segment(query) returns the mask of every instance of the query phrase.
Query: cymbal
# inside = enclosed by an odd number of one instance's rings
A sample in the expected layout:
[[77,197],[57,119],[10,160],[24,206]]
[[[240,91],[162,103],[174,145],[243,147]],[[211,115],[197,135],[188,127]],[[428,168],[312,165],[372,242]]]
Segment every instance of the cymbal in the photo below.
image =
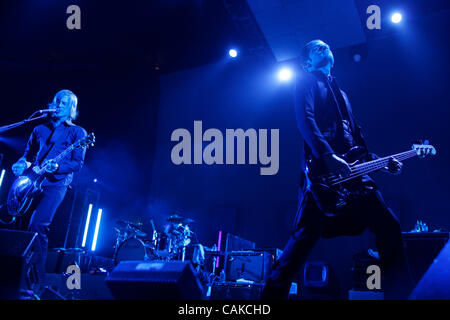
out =
[[183,224],[189,224],[195,222],[193,219],[187,218],[182,217],[175,214],[170,216],[165,220],[168,222],[178,224],[182,223]]
[[136,236],[143,237],[147,236],[148,235],[137,226],[129,221],[126,221],[121,219],[116,221],[117,229],[120,231],[125,232],[129,232],[136,235]]
[[121,219],[116,221],[116,225],[121,228],[127,228],[130,223],[131,222],[127,221]]
[[140,230],[135,230],[132,232],[134,232],[136,236],[141,237],[146,237],[147,235],[148,234]]

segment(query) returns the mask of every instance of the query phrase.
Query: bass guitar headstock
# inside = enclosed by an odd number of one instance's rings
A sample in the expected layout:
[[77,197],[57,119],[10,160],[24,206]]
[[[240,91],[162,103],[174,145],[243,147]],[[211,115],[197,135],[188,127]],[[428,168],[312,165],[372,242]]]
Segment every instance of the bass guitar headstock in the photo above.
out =
[[436,148],[431,145],[430,145],[428,140],[423,141],[425,142],[419,141],[416,142],[418,143],[413,143],[412,148],[412,149],[416,151],[418,156],[421,158],[423,158],[428,155],[430,154],[432,155],[436,155]]

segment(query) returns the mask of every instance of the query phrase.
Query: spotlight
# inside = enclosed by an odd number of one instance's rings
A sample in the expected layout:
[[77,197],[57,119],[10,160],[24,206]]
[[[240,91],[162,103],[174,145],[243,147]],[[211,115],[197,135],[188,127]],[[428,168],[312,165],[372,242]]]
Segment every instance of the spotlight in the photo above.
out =
[[237,53],[238,54],[236,49],[230,49],[229,52],[229,56],[233,58],[237,57]]
[[353,55],[353,60],[356,62],[360,62],[362,60],[362,56],[359,54],[357,53]]
[[366,59],[368,55],[368,48],[366,44],[362,44],[360,45],[352,46],[349,51],[351,59],[356,63],[358,63]]
[[279,71],[278,76],[279,80],[285,82],[285,81],[289,81],[292,77],[292,73],[291,69],[287,68],[284,68]]
[[94,180],[93,178],[93,182],[96,183],[99,181],[95,178]]
[[399,23],[402,19],[402,15],[399,13],[394,13],[391,17],[392,22],[395,23]]

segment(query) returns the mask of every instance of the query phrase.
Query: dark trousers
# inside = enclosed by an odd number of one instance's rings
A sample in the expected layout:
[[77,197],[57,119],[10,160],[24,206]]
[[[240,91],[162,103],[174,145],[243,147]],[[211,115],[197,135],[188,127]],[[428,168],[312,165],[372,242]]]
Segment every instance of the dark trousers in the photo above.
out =
[[67,190],[67,186],[49,186],[43,187],[43,191],[36,200],[35,208],[31,217],[28,229],[30,231],[38,233],[38,238],[41,249],[37,256],[38,271],[42,277],[45,272],[45,266],[48,248],[48,234],[50,225],[57,209],[63,200]]
[[374,235],[380,259],[380,267],[382,275],[382,286],[386,299],[405,299],[412,288],[408,266],[406,261],[399,222],[392,212],[385,203],[380,192],[375,191],[348,202],[342,215],[330,217],[325,215],[318,207],[310,191],[306,191],[299,205],[294,230],[287,243],[282,254],[274,264],[271,274],[268,278],[262,295],[263,299],[287,299],[291,283],[296,274],[306,260],[308,255],[320,237],[330,238],[345,235],[360,235],[367,227]]

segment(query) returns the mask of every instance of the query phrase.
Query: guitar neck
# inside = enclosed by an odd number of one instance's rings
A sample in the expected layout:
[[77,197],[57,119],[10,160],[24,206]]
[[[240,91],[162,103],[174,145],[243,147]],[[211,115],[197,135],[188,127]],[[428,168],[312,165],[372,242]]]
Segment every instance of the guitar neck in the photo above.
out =
[[[75,149],[74,145],[71,145],[62,152],[59,155],[52,159],[54,162],[58,163],[68,155]],[[46,162],[44,162],[40,167],[38,174],[42,174],[46,172],[45,171]]]
[[[69,155],[72,151],[79,148],[83,148],[84,149],[89,148],[89,145],[93,146],[95,139],[94,133],[90,133],[90,134],[79,140],[68,147],[62,152],[59,155],[52,159],[52,161],[56,162],[58,164],[63,159]],[[46,161],[41,166],[39,172],[42,175],[45,171]]]
[[351,167],[351,172],[350,176],[342,178],[338,177],[332,177],[330,182],[333,186],[349,180],[380,170],[387,167],[389,163],[389,158],[394,158],[400,161],[402,161],[412,157],[417,156],[416,150],[411,150],[388,156],[374,160],[370,161]]
[[370,173],[384,168],[388,166],[390,158],[394,158],[400,161],[402,161],[415,156],[418,154],[415,150],[410,150],[404,152],[388,156],[367,162],[357,165],[352,167],[352,172],[364,171],[367,173],[365,174]]
[[69,154],[73,151],[74,147],[72,144],[71,146],[70,146],[62,152],[56,157],[52,160],[57,163],[58,163],[63,159]]

